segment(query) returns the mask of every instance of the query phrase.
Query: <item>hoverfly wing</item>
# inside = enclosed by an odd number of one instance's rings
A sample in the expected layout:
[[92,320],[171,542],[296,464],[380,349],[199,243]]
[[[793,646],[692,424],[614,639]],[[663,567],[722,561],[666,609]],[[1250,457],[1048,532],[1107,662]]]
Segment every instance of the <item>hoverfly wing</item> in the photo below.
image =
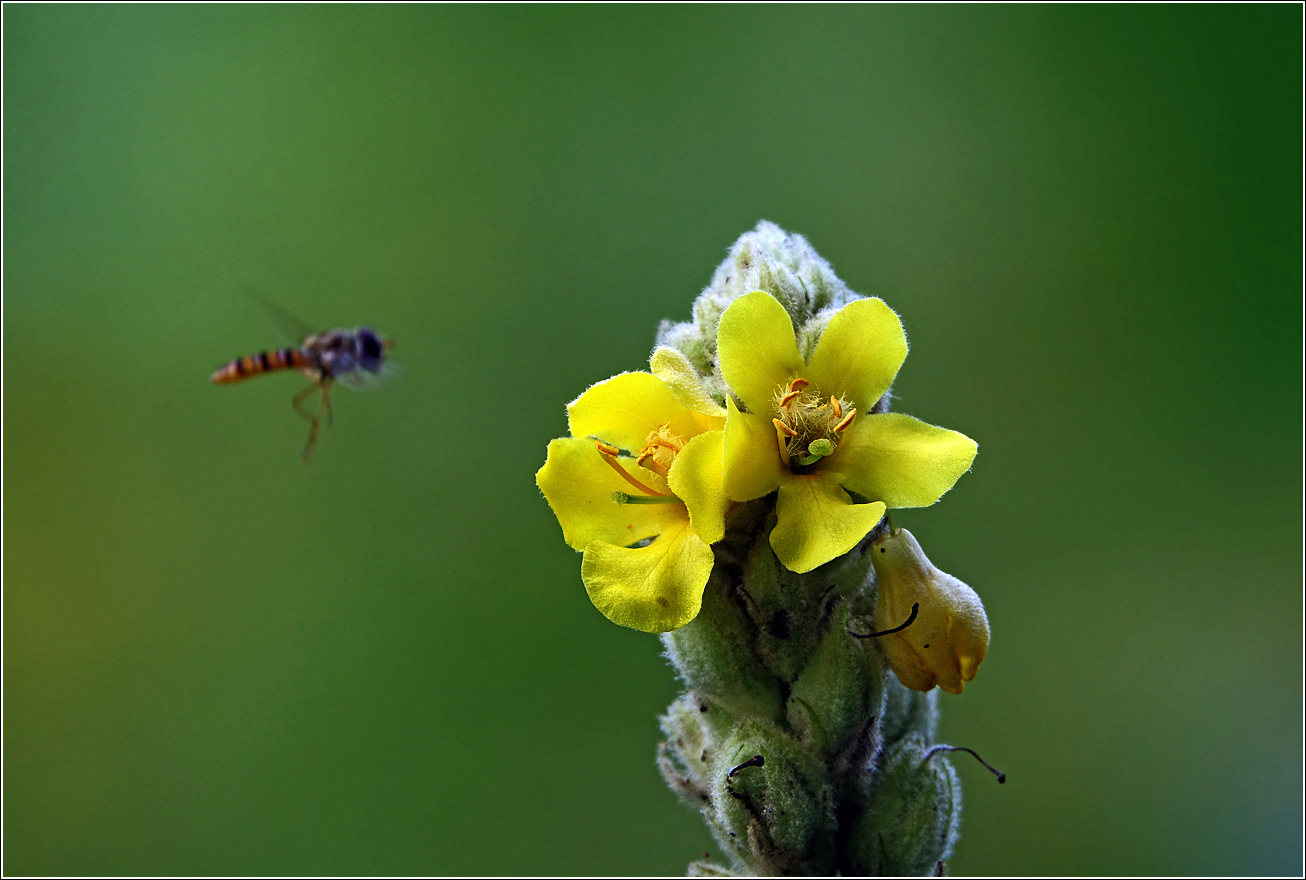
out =
[[297,346],[301,345],[309,338],[320,332],[296,315],[247,286],[246,293],[260,305],[279,334]]

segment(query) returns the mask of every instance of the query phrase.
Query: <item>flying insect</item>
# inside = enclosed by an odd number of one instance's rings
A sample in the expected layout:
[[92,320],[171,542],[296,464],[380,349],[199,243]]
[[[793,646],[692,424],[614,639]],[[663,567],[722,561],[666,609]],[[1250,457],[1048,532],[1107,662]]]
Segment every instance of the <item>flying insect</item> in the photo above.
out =
[[[307,336],[299,346],[260,352],[230,361],[212,374],[211,381],[218,385],[232,384],[271,372],[290,369],[300,370],[312,383],[292,398],[294,409],[311,423],[308,440],[301,457],[307,463],[313,453],[324,411],[329,425],[333,419],[330,392],[333,382],[339,381],[352,386],[363,386],[380,376],[387,361],[386,351],[393,347],[393,341],[380,336],[370,328],[364,326],[351,329],[337,329]],[[311,412],[303,405],[318,390],[321,394],[316,413]]]

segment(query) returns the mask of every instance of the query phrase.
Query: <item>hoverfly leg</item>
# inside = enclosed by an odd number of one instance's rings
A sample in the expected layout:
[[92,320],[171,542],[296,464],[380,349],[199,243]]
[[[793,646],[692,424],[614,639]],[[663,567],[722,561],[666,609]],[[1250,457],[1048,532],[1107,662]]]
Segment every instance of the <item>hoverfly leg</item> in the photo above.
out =
[[317,417],[314,414],[303,408],[302,403],[316,391],[322,387],[320,380],[319,380],[301,390],[292,400],[292,404],[296,410],[302,417],[311,422],[317,421]]
[[329,393],[332,379],[328,378],[324,378],[321,383],[322,391],[322,397],[320,402],[319,413],[324,406],[326,412],[328,428],[333,425],[333,411]]
[[[302,454],[302,459],[306,464],[310,459],[315,443],[320,424],[319,417],[303,408],[302,403],[316,391],[322,389],[325,393],[325,386],[320,380],[306,387],[293,398],[292,403],[297,412],[311,423],[310,432],[306,446]],[[321,404],[319,404],[319,415],[321,410]]]

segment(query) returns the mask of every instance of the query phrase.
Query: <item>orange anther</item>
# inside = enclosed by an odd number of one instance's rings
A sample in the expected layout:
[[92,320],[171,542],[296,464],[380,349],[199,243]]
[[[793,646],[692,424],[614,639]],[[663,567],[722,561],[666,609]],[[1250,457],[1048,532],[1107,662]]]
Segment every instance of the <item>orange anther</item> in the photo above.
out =
[[665,479],[669,474],[669,468],[661,463],[655,458],[656,454],[656,450],[652,448],[647,448],[635,459],[638,465],[661,476]]
[[800,391],[806,388],[810,385],[809,381],[800,377],[792,380],[790,384],[790,391]]
[[595,445],[598,451],[607,456],[616,457],[620,452],[619,448],[606,443],[602,441],[595,441]]
[[836,397],[831,396],[830,401],[831,401],[831,405],[834,411],[835,418],[843,418],[843,411],[842,405]]
[[780,399],[779,404],[780,407],[787,407],[789,403],[801,395],[801,390],[795,390],[787,393]]
[[773,419],[773,423],[779,431],[790,437],[798,436],[798,432],[778,419]]
[[858,411],[854,408],[848,411],[846,416],[831,430],[836,433],[840,433],[847,429],[853,422]]

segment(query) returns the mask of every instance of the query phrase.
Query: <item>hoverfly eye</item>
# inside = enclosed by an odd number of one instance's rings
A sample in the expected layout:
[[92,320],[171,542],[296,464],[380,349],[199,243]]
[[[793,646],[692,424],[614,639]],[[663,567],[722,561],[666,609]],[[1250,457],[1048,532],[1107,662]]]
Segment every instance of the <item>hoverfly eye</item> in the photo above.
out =
[[380,340],[373,332],[365,330],[359,333],[359,337],[362,349],[362,355],[365,360],[374,360],[381,357],[382,348],[382,344]]

